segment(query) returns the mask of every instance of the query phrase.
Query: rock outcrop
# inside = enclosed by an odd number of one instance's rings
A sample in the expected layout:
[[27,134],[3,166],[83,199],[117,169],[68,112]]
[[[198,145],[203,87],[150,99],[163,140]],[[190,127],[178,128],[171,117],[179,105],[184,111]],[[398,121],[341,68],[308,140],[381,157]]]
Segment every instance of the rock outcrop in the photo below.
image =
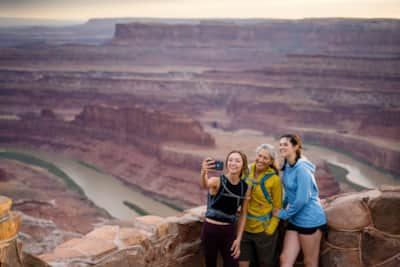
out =
[[[120,267],[137,266],[150,267],[189,266],[193,267],[202,266],[202,261],[199,238],[204,217],[205,206],[186,211],[178,216],[163,218],[155,216],[137,217],[134,222],[128,222],[104,226],[96,229],[80,239],[72,239],[57,247],[53,252],[41,255],[37,260],[43,262],[36,267],[48,266],[67,267],[79,266]],[[320,267],[370,267],[383,266],[392,267],[399,265],[400,247],[400,228],[397,222],[400,220],[400,215],[397,211],[400,204],[400,188],[383,186],[379,189],[356,193],[339,195],[328,199],[325,205],[329,229],[327,234],[322,243],[320,255]],[[295,266],[303,266],[300,262]]]
[[359,267],[386,266],[384,267],[399,266],[400,262],[400,228],[398,223],[400,220],[400,213],[398,212],[400,205],[400,187],[387,187],[383,186],[380,190],[374,190],[353,194],[340,195],[329,199],[325,209],[327,215],[329,230],[326,240],[323,243],[321,250],[321,266],[338,267],[346,266]]
[[93,231],[81,239],[73,239],[56,248],[54,252],[42,255],[39,257],[50,265],[71,266],[79,265],[80,266],[118,266],[122,267],[133,266],[143,267],[158,266],[191,266],[193,267],[202,266],[201,259],[198,254],[200,242],[199,238],[202,224],[200,221],[199,212],[195,210],[190,210],[177,217],[162,218],[155,216],[149,216],[139,217],[132,223],[126,223],[123,225],[112,225],[104,226]]
[[12,203],[11,199],[0,195],[0,266],[9,267],[21,267],[23,266],[22,262],[21,247],[17,240],[19,230],[21,222],[21,218],[20,214],[10,211]]

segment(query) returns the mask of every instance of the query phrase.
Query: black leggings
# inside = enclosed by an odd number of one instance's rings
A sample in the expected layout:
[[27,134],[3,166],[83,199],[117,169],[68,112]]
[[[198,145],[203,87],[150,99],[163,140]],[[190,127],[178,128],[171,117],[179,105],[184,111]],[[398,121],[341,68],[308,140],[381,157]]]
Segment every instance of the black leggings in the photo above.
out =
[[236,228],[234,224],[224,225],[219,225],[210,223],[205,221],[203,225],[202,234],[201,238],[202,244],[203,253],[205,258],[205,267],[217,267],[217,256],[219,251],[221,255],[223,260],[223,267],[238,267],[238,260],[235,260],[231,255],[231,251],[230,249],[235,239],[236,233]]

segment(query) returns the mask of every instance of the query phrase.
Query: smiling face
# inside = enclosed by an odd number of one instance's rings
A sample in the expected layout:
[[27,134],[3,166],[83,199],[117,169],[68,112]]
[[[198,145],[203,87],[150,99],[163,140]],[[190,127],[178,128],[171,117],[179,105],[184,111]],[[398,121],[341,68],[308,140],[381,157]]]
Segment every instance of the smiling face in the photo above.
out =
[[296,157],[296,150],[298,149],[298,145],[294,146],[293,145],[290,141],[290,139],[286,137],[282,137],[280,140],[279,145],[279,149],[281,156],[287,159],[292,159],[290,158]]
[[227,168],[230,174],[240,175],[241,172],[243,167],[243,161],[242,157],[239,153],[235,152],[233,152],[228,156],[227,163]]
[[256,164],[256,170],[259,171],[265,170],[271,163],[272,161],[272,159],[268,151],[264,149],[261,149],[257,154],[255,162]]

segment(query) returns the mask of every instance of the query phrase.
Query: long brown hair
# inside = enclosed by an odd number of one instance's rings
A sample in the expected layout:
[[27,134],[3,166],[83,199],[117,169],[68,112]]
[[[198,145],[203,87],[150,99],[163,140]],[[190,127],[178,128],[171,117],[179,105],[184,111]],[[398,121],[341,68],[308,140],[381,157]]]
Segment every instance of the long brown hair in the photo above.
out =
[[[295,163],[295,165],[300,158],[301,158],[302,154],[302,141],[298,135],[294,134],[284,134],[278,139],[286,138],[288,139],[290,143],[294,146],[298,145],[298,149],[294,152],[296,153]],[[287,161],[285,158],[284,163],[281,169],[283,171],[285,168]]]
[[227,168],[228,164],[228,160],[231,154],[236,153],[237,153],[241,156],[243,163],[240,174],[240,178],[241,178],[248,175],[248,162],[246,154],[244,152],[237,150],[231,150],[227,155],[225,162],[225,165]]

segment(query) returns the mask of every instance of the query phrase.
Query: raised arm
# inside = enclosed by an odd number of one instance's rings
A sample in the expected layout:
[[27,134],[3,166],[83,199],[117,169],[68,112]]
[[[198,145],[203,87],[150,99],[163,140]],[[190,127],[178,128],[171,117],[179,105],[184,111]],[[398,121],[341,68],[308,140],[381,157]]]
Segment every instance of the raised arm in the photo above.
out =
[[214,191],[218,189],[219,187],[219,178],[217,177],[213,177],[209,178],[208,175],[208,171],[212,169],[214,165],[214,161],[210,158],[207,158],[202,161],[201,173],[200,178],[200,184],[202,188],[209,189],[212,191]]

